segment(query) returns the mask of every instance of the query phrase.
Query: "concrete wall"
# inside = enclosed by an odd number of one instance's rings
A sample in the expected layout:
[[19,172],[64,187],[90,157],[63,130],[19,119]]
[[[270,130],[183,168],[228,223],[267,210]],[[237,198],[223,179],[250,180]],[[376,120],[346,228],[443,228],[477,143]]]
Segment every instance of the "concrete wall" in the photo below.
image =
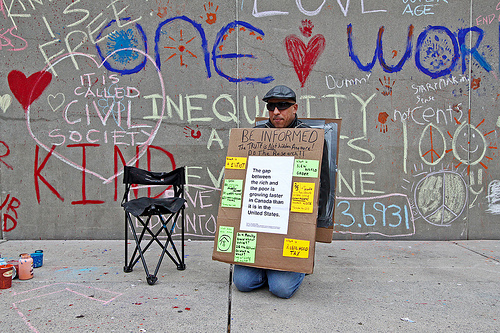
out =
[[469,1],[463,0],[236,0],[232,1],[130,0],[4,0],[0,2],[0,52],[2,59],[0,75],[0,176],[3,237],[9,239],[120,239],[123,234],[123,213],[119,203],[123,190],[121,175],[124,163],[154,170],[170,170],[177,166],[187,166],[188,238],[209,240],[214,234],[221,184],[230,128],[252,126],[255,116],[267,115],[260,97],[275,84],[285,84],[297,90],[300,117],[342,118],[335,232],[335,239],[500,239],[500,174],[498,150],[499,42],[500,1],[496,0]]

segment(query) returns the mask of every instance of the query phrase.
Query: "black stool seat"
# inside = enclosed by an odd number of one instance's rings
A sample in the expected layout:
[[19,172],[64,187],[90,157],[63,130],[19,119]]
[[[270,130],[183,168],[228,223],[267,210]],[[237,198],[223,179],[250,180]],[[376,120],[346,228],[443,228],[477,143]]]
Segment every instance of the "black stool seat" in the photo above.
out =
[[167,198],[156,198],[142,197],[140,198],[131,200],[122,204],[126,212],[131,214],[136,217],[143,216],[147,216],[161,214],[161,215],[175,213],[185,204],[186,200],[182,198],[175,197]]

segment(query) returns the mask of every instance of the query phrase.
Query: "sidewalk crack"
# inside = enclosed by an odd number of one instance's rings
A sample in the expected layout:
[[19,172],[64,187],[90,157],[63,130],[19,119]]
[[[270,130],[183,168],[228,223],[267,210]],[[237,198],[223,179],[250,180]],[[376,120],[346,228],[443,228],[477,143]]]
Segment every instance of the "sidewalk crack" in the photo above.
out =
[[456,242],[451,242],[456,245],[472,252],[486,258],[500,263],[500,260],[494,257],[490,256],[488,256],[482,253],[469,248],[463,245]]
[[231,310],[232,296],[232,292],[233,264],[230,264],[228,290],[228,308],[227,327],[227,333],[230,333],[231,329],[231,315],[232,317]]

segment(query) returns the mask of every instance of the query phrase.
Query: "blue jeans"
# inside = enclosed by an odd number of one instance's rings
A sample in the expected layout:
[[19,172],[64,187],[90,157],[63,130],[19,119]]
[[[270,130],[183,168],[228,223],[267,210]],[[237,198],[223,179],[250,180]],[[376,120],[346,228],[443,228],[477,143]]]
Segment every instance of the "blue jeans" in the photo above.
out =
[[302,273],[283,271],[279,271],[268,269],[263,269],[238,265],[234,265],[233,282],[239,291],[246,292],[262,287],[267,283],[269,287],[269,291],[280,298],[290,298],[297,290],[301,284],[306,274]]

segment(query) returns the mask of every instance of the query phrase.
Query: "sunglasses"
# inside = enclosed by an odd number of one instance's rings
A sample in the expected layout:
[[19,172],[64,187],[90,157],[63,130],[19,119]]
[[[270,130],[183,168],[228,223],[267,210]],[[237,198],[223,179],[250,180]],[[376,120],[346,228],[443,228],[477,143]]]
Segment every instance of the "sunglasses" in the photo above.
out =
[[280,111],[282,111],[287,109],[294,105],[295,105],[295,103],[287,102],[277,102],[275,103],[267,103],[267,110],[270,111],[274,111],[276,107]]

